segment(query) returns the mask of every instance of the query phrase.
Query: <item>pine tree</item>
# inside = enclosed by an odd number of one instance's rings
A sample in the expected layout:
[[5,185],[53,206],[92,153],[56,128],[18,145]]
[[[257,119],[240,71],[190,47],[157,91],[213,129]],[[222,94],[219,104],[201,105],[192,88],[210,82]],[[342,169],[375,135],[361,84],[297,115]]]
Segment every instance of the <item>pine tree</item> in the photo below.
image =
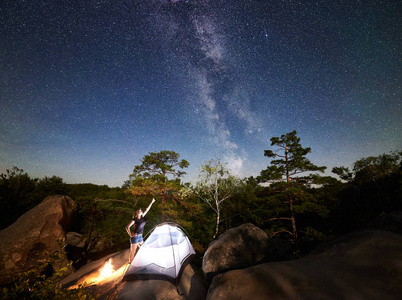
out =
[[270,200],[278,206],[281,202],[288,205],[287,213],[280,209],[276,210],[276,216],[267,221],[282,220],[287,220],[291,222],[291,230],[283,229],[273,233],[286,232],[292,235],[294,243],[297,244],[298,239],[295,213],[309,209],[309,195],[304,191],[303,187],[310,182],[312,177],[299,176],[300,173],[317,171],[324,172],[326,166],[319,167],[310,162],[305,156],[311,152],[311,148],[303,148],[300,143],[300,139],[297,135],[295,130],[280,137],[271,137],[271,146],[279,147],[278,151],[264,150],[264,156],[272,158],[271,165],[261,172],[258,180],[262,183],[269,182],[272,189],[278,194]]
[[176,170],[176,167],[183,169],[189,167],[189,162],[183,159],[179,161],[180,155],[173,151],[168,151],[164,150],[157,153],[151,152],[142,159],[141,164],[134,167],[133,174],[130,175],[131,184],[127,192],[135,196],[144,195],[150,195],[154,197],[161,195],[162,201],[162,205],[166,213],[172,211],[167,202],[167,198],[179,201],[181,200],[179,195],[182,188],[180,177],[187,173],[181,170]]

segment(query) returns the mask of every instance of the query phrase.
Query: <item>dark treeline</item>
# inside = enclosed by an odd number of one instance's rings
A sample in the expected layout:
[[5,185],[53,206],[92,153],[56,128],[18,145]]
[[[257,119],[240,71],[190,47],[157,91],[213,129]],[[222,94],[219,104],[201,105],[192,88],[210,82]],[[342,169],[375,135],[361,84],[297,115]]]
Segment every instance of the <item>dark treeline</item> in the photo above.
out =
[[14,166],[13,168],[0,175],[0,209],[2,213],[2,217],[0,220],[0,229],[3,229],[14,222],[24,213],[31,209],[43,200],[46,196],[58,194],[66,194],[67,190],[67,185],[64,183],[62,178],[56,176],[50,177],[46,177],[42,179],[32,178],[20,168]]
[[[261,172],[261,176],[242,179],[236,178],[229,173],[219,161],[208,162],[203,167],[203,177],[193,185],[180,183],[180,177],[189,162],[179,159],[179,154],[169,151],[163,151],[145,156],[141,165],[134,167],[134,172],[122,188],[112,188],[90,184],[67,184],[59,177],[32,178],[22,170],[15,167],[0,176],[0,202],[2,214],[0,226],[3,229],[15,222],[21,215],[38,204],[47,196],[57,194],[69,195],[76,202],[76,212],[70,230],[84,234],[87,238],[88,249],[99,239],[108,240],[112,249],[128,247],[128,237],[124,227],[129,221],[135,208],[140,207],[145,208],[154,196],[157,201],[147,216],[147,230],[164,221],[174,221],[182,225],[189,235],[195,249],[202,253],[216,234],[244,223],[250,222],[263,229],[273,238],[285,238],[296,242],[302,253],[306,253],[318,243],[327,238],[361,228],[379,225],[387,213],[402,210],[402,167],[401,152],[393,152],[375,157],[363,158],[352,165],[350,169],[344,166],[336,167],[332,171],[338,177],[320,176],[313,171],[321,171],[326,167],[317,167],[304,158],[310,149],[301,147],[295,131],[279,138],[272,138],[272,147],[283,147],[284,151],[282,156],[276,152],[266,150],[266,156],[272,158],[271,165]],[[281,163],[286,162],[288,167],[291,161],[298,161],[293,170],[284,168]],[[162,170],[174,177],[167,178],[168,174],[158,173],[158,161],[163,160]],[[213,187],[220,192],[208,199],[208,190]],[[308,175],[295,177],[297,173],[302,173],[306,171]]]

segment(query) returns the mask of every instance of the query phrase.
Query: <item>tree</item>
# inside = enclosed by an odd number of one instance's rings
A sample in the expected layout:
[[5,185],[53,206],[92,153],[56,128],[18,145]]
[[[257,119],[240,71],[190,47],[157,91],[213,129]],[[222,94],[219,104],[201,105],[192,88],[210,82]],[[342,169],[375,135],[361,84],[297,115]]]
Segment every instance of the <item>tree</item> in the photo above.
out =
[[216,213],[216,221],[215,232],[213,238],[217,236],[219,229],[219,224],[224,220],[221,220],[221,215],[222,203],[232,197],[241,184],[241,180],[235,176],[231,175],[226,168],[226,164],[222,163],[218,160],[210,160],[210,161],[201,166],[201,171],[196,184],[192,191]]
[[6,172],[0,175],[0,208],[3,213],[3,217],[0,222],[0,230],[10,225],[14,222],[24,213],[44,199],[38,199],[36,196],[36,189],[37,179],[33,179],[21,169],[15,166],[11,169],[7,169]]
[[[333,168],[332,172],[338,175],[340,179],[346,182],[349,186],[353,187],[355,200],[359,198],[361,193],[362,188],[366,183],[371,182],[375,185],[376,189],[381,192],[381,186],[378,182],[379,180],[397,172],[401,168],[402,160],[402,152],[395,151],[388,154],[383,154],[376,157],[372,156],[360,159],[353,164],[352,171],[347,167],[342,166]],[[373,197],[373,192],[369,194]]]
[[395,151],[388,154],[383,154],[376,157],[372,156],[360,159],[353,164],[353,170],[351,171],[346,167],[342,166],[333,168],[332,172],[338,175],[341,179],[346,181],[356,188],[362,185],[362,183],[370,181],[374,182],[378,188],[380,188],[376,181],[380,178],[384,177],[396,172],[401,166],[402,162],[402,152]]
[[58,194],[65,194],[67,191],[67,186],[60,177],[55,176],[51,177],[45,177],[42,179],[32,178],[21,169],[15,166],[11,169],[7,169],[5,173],[0,174],[0,211],[4,212],[4,216],[0,221],[0,229],[9,226],[14,222],[23,214],[41,202],[47,196]]
[[277,206],[281,201],[288,205],[288,214],[282,217],[282,211],[278,210],[276,216],[267,221],[280,220],[287,220],[291,222],[291,231],[283,229],[274,233],[285,232],[291,234],[296,245],[298,239],[295,215],[295,211],[300,212],[311,209],[311,203],[308,202],[309,197],[303,189],[303,186],[310,182],[312,177],[300,177],[296,175],[306,172],[318,171],[323,172],[327,167],[319,167],[311,163],[305,156],[311,152],[311,148],[303,148],[300,143],[300,138],[297,137],[297,133],[295,130],[280,137],[271,137],[271,146],[279,147],[277,153],[270,150],[264,150],[264,156],[272,158],[271,165],[262,171],[258,179],[261,183],[270,182],[272,189],[278,194],[271,199]]
[[182,188],[180,181],[180,177],[187,173],[181,170],[176,170],[176,167],[183,169],[189,167],[189,162],[183,159],[179,161],[180,156],[178,153],[171,151],[161,151],[157,153],[151,152],[142,159],[141,164],[134,167],[133,174],[130,175],[131,185],[127,192],[135,196],[136,195],[149,195],[156,196],[160,194],[162,198],[162,204],[166,206],[166,199],[169,198],[177,200],[181,198],[177,196]]
[[340,206],[337,212],[346,220],[343,224],[348,224],[347,230],[363,225],[368,222],[372,222],[383,214],[391,211],[400,210],[401,206],[402,184],[402,151],[393,151],[388,154],[384,154],[377,156],[371,156],[359,159],[353,164],[351,169],[343,166],[333,168],[332,172],[338,175],[344,182],[344,188],[340,194]]
[[63,182],[63,179],[57,176],[48,177],[46,176],[43,178],[38,180],[37,185],[38,193],[40,194],[40,198],[43,199],[48,196],[55,195],[63,195],[67,193],[67,184]]
[[[177,184],[181,182],[178,179],[186,173],[180,170],[176,171],[175,166],[183,169],[188,167],[189,163],[183,159],[179,161],[180,154],[172,151],[161,151],[157,153],[151,152],[142,159],[141,164],[134,167],[133,174],[130,175],[131,185],[129,189],[131,194],[136,195],[150,194],[154,196],[160,193],[162,197],[162,202],[166,202],[166,194],[177,191]],[[168,178],[169,175],[173,176],[173,180]]]

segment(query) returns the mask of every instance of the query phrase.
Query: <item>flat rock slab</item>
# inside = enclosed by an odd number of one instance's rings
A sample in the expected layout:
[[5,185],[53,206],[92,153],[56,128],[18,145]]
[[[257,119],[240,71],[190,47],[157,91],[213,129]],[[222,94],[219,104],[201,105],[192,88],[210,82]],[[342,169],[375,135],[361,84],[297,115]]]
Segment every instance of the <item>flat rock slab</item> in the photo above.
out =
[[186,267],[178,285],[177,290],[175,285],[168,281],[160,280],[142,280],[128,281],[122,284],[118,289],[116,294],[117,294],[118,299],[133,299],[172,300],[182,300],[186,299],[191,300],[206,300],[207,289],[202,275],[196,273],[193,267],[189,263]]
[[[116,253],[112,254],[106,256],[101,259],[88,263],[80,268],[79,270],[68,276],[61,281],[61,284],[67,287],[69,287],[85,281],[88,283],[94,278],[98,277],[100,274],[100,270],[105,264],[110,259],[112,259],[112,264],[115,271],[119,270],[124,271],[125,265],[126,267],[128,262],[129,256],[129,248]],[[106,284],[107,280],[104,281]]]
[[127,264],[129,256],[129,249],[128,249],[107,256],[99,260],[89,263],[81,268],[76,272],[63,279],[62,284],[67,287],[71,287],[85,281],[88,283],[93,282],[100,274],[100,270],[110,258],[112,260],[112,264],[116,274],[102,280],[86,288],[95,295],[100,295],[100,299],[105,299],[108,297],[117,297],[117,299],[141,299],[166,300],[187,299],[202,300],[206,299],[207,289],[203,275],[198,273],[189,263],[185,269],[178,285],[178,291],[176,285],[164,280],[145,280],[121,281],[128,266]]

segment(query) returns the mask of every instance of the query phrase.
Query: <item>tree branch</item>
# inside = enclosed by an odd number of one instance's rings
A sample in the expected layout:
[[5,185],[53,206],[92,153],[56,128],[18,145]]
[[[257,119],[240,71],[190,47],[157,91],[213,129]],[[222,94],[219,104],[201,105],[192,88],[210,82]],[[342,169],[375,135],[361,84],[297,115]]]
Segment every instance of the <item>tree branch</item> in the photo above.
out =
[[272,218],[265,221],[263,222],[269,222],[275,220],[292,220],[292,218],[288,217],[275,217],[277,218]]
[[215,209],[209,201],[205,200],[202,196],[198,195],[197,195],[200,199],[208,204],[211,208],[212,209],[213,209],[215,213],[218,213],[217,209]]
[[227,218],[220,220],[220,222],[222,222],[233,218],[240,215],[241,214],[237,214],[232,216],[231,216]]
[[292,237],[293,235],[293,233],[287,230],[282,230],[274,232],[271,236],[271,238],[275,236],[276,234],[284,232],[290,234]]
[[95,198],[94,201],[97,202],[103,201],[104,202],[112,201],[117,202],[121,202],[127,204],[131,204],[129,205],[135,206],[137,204],[138,200],[136,200],[134,204],[130,202],[122,200],[114,199],[105,199]]

